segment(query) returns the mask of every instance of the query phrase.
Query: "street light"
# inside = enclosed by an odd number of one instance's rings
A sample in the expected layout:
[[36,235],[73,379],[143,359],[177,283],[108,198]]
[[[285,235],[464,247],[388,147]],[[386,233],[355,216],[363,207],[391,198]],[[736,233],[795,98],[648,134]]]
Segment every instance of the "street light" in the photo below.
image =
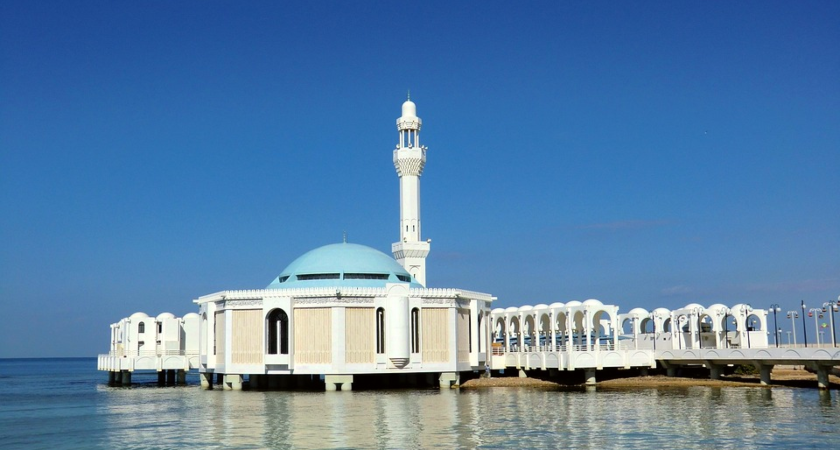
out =
[[832,344],[835,348],[837,346],[836,342],[835,329],[834,313],[840,309],[840,296],[837,301],[830,301],[823,304],[824,311],[829,308],[830,315],[830,319],[832,340]]
[[[717,309],[716,314],[717,318],[716,318],[712,328],[715,333],[716,337],[715,348],[719,348],[720,340],[719,326],[722,316],[725,320],[726,313],[726,309]],[[726,338],[724,335],[724,341]]]
[[724,314],[724,323],[725,331],[724,335],[725,345],[726,348],[729,348],[728,329],[728,319],[730,310],[727,308]]
[[805,311],[806,307],[803,299],[802,301],[801,299],[802,318],[804,339],[805,347],[806,349],[808,345],[807,340],[807,330],[805,324]]
[[702,343],[701,326],[700,317],[703,310],[702,308],[697,308],[697,307],[693,309],[694,317],[694,325],[697,329],[697,335],[699,348],[703,349]]
[[770,309],[773,313],[774,317],[774,326],[776,331],[775,334],[776,347],[778,348],[779,346],[779,330],[777,320],[777,312],[781,311],[780,305],[776,304],[772,304],[771,306],[770,304]]
[[817,347],[821,346],[820,345],[819,330],[818,318],[822,317],[822,308],[811,308],[809,311],[809,317],[813,316],[815,321],[815,338],[817,342]]
[[794,347],[797,345],[796,340],[795,323],[795,319],[799,319],[799,315],[797,311],[788,311],[787,314],[787,318],[791,319],[792,323],[793,337],[793,343]]
[[750,337],[750,331],[748,322],[748,318],[749,314],[752,310],[751,306],[748,304],[741,306],[741,312],[743,316],[746,331],[748,346],[747,348],[751,348]]

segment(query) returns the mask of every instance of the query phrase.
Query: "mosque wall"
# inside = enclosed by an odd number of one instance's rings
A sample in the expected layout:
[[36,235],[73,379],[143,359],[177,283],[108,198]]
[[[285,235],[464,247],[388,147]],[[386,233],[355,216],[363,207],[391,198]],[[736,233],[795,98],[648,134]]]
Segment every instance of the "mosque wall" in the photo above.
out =
[[345,308],[345,353],[346,363],[353,364],[374,363],[375,351],[374,345],[375,321],[375,313],[373,308]]
[[217,362],[224,364],[225,358],[225,348],[226,344],[225,333],[225,311],[215,311],[214,333],[215,339],[214,344],[214,348]]
[[295,364],[332,364],[331,348],[332,340],[331,320],[332,308],[295,308],[294,313],[294,341],[295,345],[294,358]]
[[263,322],[262,310],[233,310],[231,313],[232,325],[231,329],[232,333],[231,340],[231,362],[234,364],[263,364]]
[[449,308],[425,308],[421,310],[421,348],[422,358],[424,363],[443,362],[449,362],[449,341],[450,331],[448,325],[448,320]]
[[457,309],[457,316],[457,363],[468,363],[470,354],[470,340],[471,336],[470,323],[470,310],[466,309]]

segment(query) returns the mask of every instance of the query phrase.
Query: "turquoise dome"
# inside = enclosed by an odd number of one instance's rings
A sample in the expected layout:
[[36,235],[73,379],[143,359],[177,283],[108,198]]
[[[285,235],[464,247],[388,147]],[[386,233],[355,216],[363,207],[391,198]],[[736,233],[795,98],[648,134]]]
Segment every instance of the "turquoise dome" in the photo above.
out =
[[409,273],[391,257],[375,249],[363,245],[347,243],[326,245],[310,251],[297,258],[288,266],[268,285],[267,289],[303,288],[310,287],[384,287],[386,283],[408,282],[412,288],[424,287],[411,277]]

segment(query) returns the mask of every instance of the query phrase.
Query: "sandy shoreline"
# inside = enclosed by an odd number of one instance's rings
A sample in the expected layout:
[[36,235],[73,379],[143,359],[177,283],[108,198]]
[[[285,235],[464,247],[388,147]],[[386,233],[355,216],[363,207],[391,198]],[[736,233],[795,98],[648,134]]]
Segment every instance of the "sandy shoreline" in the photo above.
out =
[[[664,375],[636,376],[598,381],[597,386],[605,388],[644,388],[701,386],[706,387],[762,387],[758,375],[733,375],[725,376],[718,380],[713,380],[706,378],[680,377],[668,377]],[[502,377],[470,379],[462,384],[460,388],[469,389],[475,389],[495,387],[510,387],[555,388],[566,385],[552,381],[535,378]],[[799,369],[773,369],[770,387],[788,387],[817,388],[816,374]],[[840,389],[840,379],[836,376],[830,375],[830,389]]]

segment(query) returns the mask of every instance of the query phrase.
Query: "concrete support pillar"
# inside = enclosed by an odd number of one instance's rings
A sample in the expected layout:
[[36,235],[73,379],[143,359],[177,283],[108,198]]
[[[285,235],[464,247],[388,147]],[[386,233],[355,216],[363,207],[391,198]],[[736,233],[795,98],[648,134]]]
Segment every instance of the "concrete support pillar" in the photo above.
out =
[[760,385],[767,386],[771,384],[771,373],[774,365],[764,365],[756,364],[756,366],[760,372]]
[[439,377],[439,383],[441,389],[456,388],[460,386],[460,374],[457,372],[443,372]]
[[677,375],[677,367],[671,366],[670,366],[666,368],[668,377],[676,377]]
[[289,389],[292,385],[293,377],[295,376],[291,375],[278,375],[277,377],[277,381],[279,389]]
[[224,383],[224,374],[220,373],[219,373],[217,374],[216,375],[216,383],[214,384],[221,385]]
[[126,370],[122,370],[124,371],[121,371],[121,384],[124,386],[130,386],[131,384],[131,372]]
[[184,370],[178,370],[177,372],[177,376],[176,380],[177,384],[182,385],[186,385],[186,371]]
[[174,370],[167,370],[166,373],[166,381],[167,385],[175,385],[176,375]]
[[526,371],[523,369],[519,369],[519,370],[518,374],[520,378],[526,378],[528,377]]
[[157,382],[158,386],[165,386],[165,382],[166,372],[162,370],[157,372]]
[[714,364],[708,363],[706,364],[710,371],[710,379],[715,380],[719,380],[721,377],[723,373],[723,366],[718,364]]
[[830,384],[829,379],[829,368],[825,366],[817,365],[816,368],[818,387],[820,389],[828,389]]
[[649,371],[647,367],[643,367],[641,368],[640,369],[640,376],[645,377],[649,376]]
[[325,391],[335,391],[339,389],[339,387],[341,391],[352,391],[353,375],[325,375],[324,382],[325,380]]
[[204,372],[206,373],[199,373],[201,388],[207,390],[211,390],[213,386],[213,375],[212,373],[208,373]]
[[224,390],[242,390],[243,379],[242,375],[236,374],[225,374],[223,384],[224,382]]
[[116,384],[116,372],[112,371],[109,371],[108,374],[108,384],[112,386],[115,384]]
[[596,370],[594,369],[585,369],[585,385],[589,386],[593,386],[597,384],[596,377]]
[[280,388],[280,382],[281,376],[279,375],[266,375],[268,379],[267,387],[270,389],[274,390]]
[[410,387],[417,387],[419,383],[418,382],[417,374],[409,374],[407,377],[407,382]]

